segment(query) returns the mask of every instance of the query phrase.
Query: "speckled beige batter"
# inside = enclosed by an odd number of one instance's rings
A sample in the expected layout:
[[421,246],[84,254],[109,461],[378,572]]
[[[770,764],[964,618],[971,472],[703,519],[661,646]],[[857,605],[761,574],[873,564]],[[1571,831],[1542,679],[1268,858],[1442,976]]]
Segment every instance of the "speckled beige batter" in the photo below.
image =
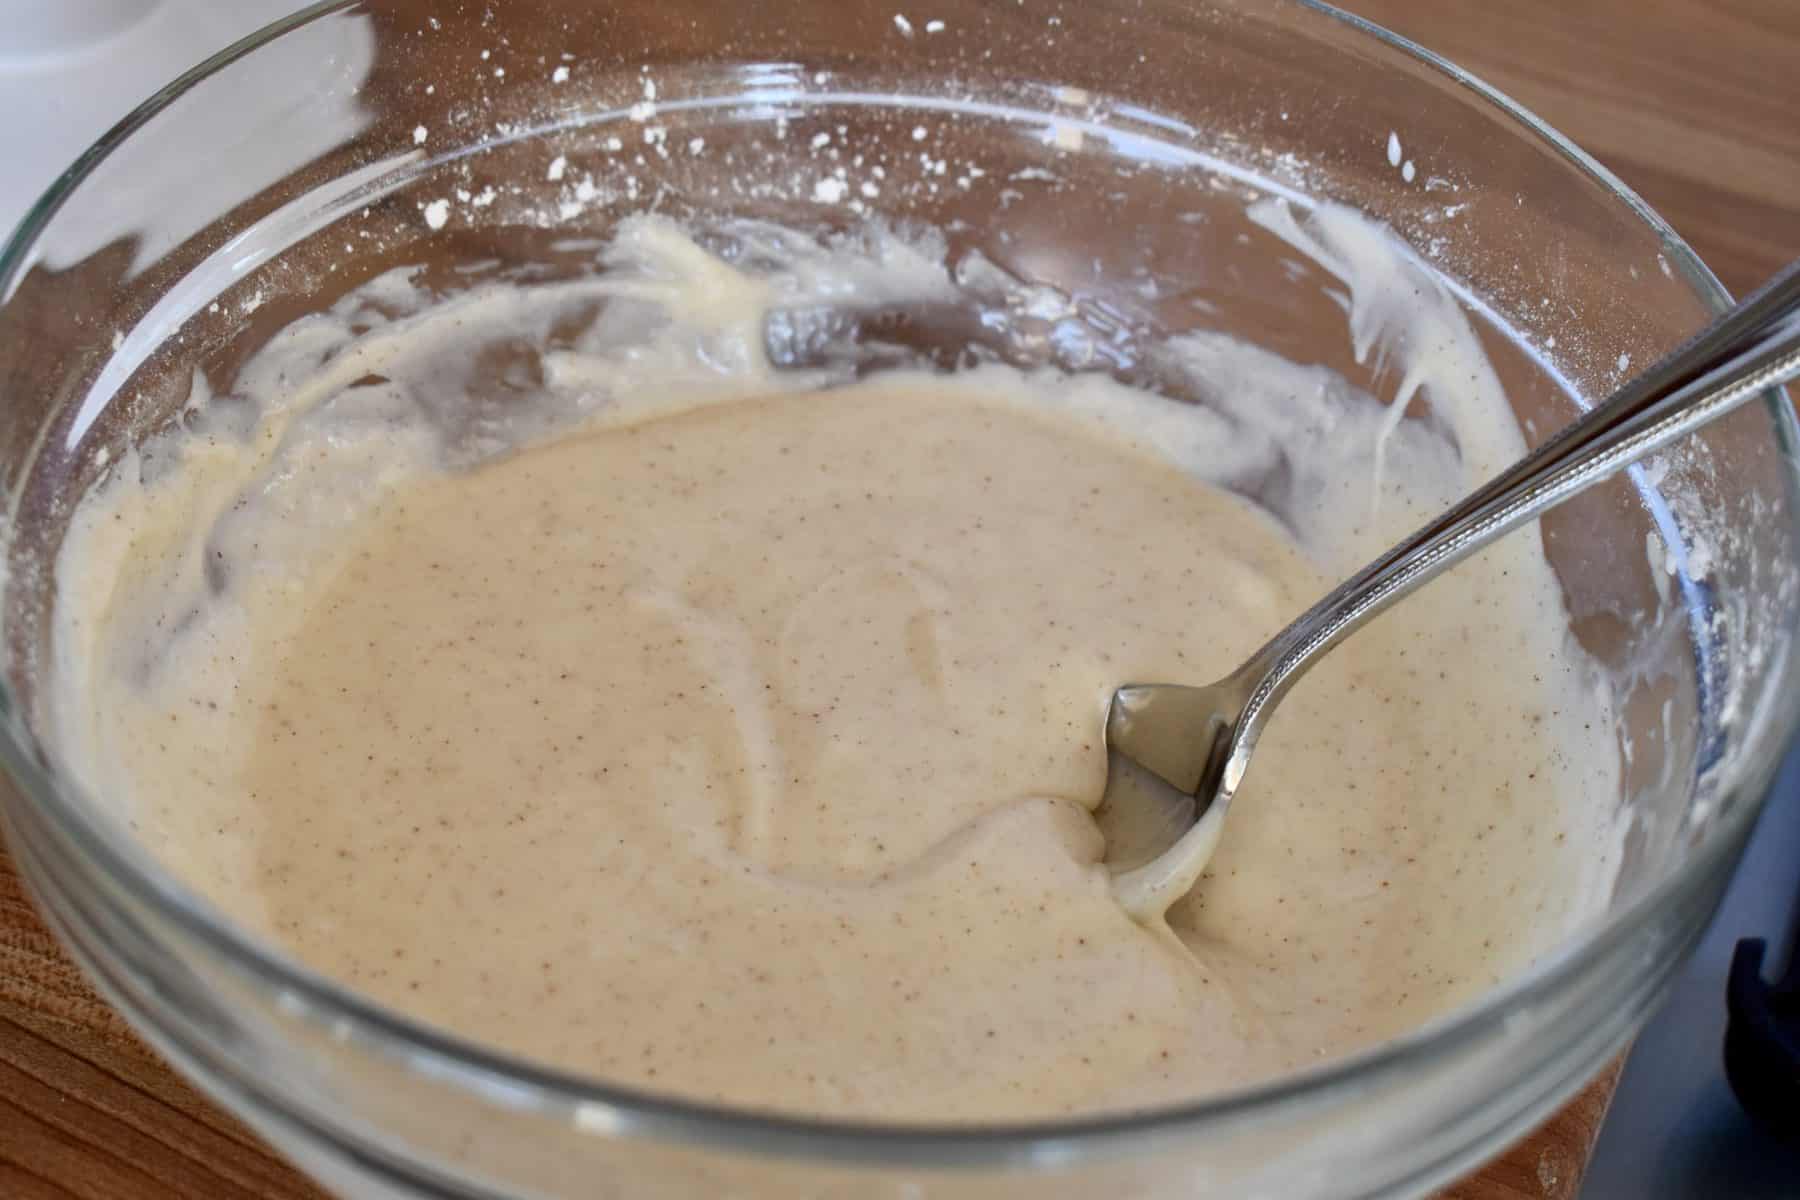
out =
[[[350,361],[337,384],[265,408],[330,416],[333,438],[300,421],[192,434],[180,469],[91,497],[64,556],[95,588],[64,620],[64,730],[154,852],[212,900],[311,966],[423,1020],[569,1070],[699,1098],[837,1116],[939,1120],[1014,1119],[1191,1097],[1286,1071],[1404,1033],[1516,970],[1580,917],[1596,876],[1591,797],[1613,786],[1609,723],[1566,644],[1558,594],[1535,543],[1512,541],[1360,634],[1303,682],[1273,721],[1209,875],[1161,929],[1137,925],[1113,902],[1090,817],[1105,778],[1100,723],[1111,687],[1129,680],[1203,681],[1224,673],[1326,588],[1331,575],[1292,531],[1348,529],[1331,514],[1366,507],[1379,406],[1333,434],[1362,442],[1287,526],[1196,476],[1195,455],[1243,436],[1199,409],[993,368],[954,378],[898,373],[866,383],[791,391],[758,371],[694,372],[636,364],[666,394],[446,468],[442,442],[406,440],[428,424]],[[431,331],[399,324],[339,340],[394,365]],[[709,268],[688,256],[656,278],[677,290]],[[1463,471],[1412,432],[1394,450]],[[565,380],[605,372],[596,352],[561,363]],[[375,405],[361,440],[343,433],[354,403]],[[269,395],[294,384],[291,359],[262,378]],[[1217,371],[1294,369],[1238,357]],[[330,342],[328,321],[286,348]]]

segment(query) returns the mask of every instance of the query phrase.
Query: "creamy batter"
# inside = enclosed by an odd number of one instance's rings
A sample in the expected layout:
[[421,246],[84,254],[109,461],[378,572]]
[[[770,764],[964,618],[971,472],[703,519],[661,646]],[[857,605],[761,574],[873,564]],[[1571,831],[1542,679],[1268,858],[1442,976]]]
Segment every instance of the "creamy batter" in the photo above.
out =
[[[1258,1080],[1404,1033],[1515,972],[1589,911],[1613,869],[1602,814],[1618,788],[1611,716],[1567,638],[1559,593],[1534,537],[1515,538],[1386,616],[1315,669],[1274,719],[1208,875],[1161,923],[1137,924],[1113,900],[1090,812],[1105,782],[1101,723],[1110,689],[1125,681],[1206,681],[1226,672],[1367,552],[1520,450],[1467,322],[1372,227],[1327,211],[1304,227],[1270,209],[1268,225],[1345,277],[1363,328],[1410,294],[1399,366],[1437,402],[1435,422],[1406,421],[1336,378],[1219,337],[1192,337],[1166,349],[1208,403],[1178,404],[1101,379],[983,368],[952,376],[897,370],[862,381],[772,368],[761,351],[765,313],[815,296],[942,297],[949,284],[930,247],[882,237],[825,247],[764,229],[759,271],[726,266],[663,221],[628,223],[592,281],[488,284],[439,300],[394,275],[281,335],[219,400],[198,380],[188,427],[121,465],[84,503],[63,552],[57,690],[60,749],[180,879],[306,964],[430,1023],[559,1067],[692,1097],[830,1116],[974,1121],[1140,1106]],[[1258,507],[1220,485],[1279,460],[1283,484]]]

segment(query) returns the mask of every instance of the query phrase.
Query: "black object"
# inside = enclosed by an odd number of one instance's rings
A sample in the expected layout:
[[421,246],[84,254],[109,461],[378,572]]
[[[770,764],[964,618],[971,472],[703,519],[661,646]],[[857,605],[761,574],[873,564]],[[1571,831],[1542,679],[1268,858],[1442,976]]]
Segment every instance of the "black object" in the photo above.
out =
[[1791,1144],[1800,1144],[1800,934],[1796,934],[1783,977],[1771,985],[1761,976],[1767,947],[1764,939],[1748,938],[1737,942],[1728,977],[1727,1002],[1729,1016],[1724,1047],[1725,1070],[1732,1089],[1748,1114],[1776,1137]]

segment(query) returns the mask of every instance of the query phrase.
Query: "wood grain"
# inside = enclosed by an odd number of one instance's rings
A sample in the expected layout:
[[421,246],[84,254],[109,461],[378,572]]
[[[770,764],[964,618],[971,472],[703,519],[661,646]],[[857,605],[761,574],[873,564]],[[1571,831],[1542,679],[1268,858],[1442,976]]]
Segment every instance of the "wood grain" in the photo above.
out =
[[[1791,66],[1800,61],[1800,5],[1788,0],[1512,0],[1350,0],[1348,7],[1440,52],[1506,91],[1596,154],[1670,219],[1735,293],[1748,289],[1800,252],[1800,95]],[[0,1196],[13,1200],[141,1200],[166,1197],[316,1199],[321,1193],[168,1070],[90,990],[39,921],[0,850]],[[1445,1200],[1572,1200],[1617,1079],[1616,1063],[1553,1120],[1473,1179],[1450,1189]]]
[[1800,6],[1789,0],[1529,0],[1340,0],[1340,6],[1433,49],[1514,98],[1592,153],[1672,223],[1735,295],[1750,290],[1800,252],[1800,76]]

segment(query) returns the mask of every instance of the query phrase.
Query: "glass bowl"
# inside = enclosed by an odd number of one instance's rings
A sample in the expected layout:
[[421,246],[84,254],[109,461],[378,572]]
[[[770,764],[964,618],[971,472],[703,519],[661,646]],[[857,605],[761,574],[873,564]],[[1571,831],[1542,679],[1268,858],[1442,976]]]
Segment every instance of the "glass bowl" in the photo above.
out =
[[[480,261],[568,263],[625,212],[748,214],[826,228],[877,215],[947,230],[950,254],[975,252],[1076,299],[1076,326],[1038,330],[1043,355],[1073,369],[1124,369],[1093,350],[1095,329],[1231,331],[1380,391],[1384,381],[1353,354],[1341,311],[1318,276],[1292,270],[1243,209],[1257,195],[1345,202],[1385,222],[1450,279],[1478,325],[1528,440],[1537,441],[1630,368],[1665,353],[1727,301],[1715,279],[1661,220],[1598,165],[1508,100],[1422,50],[1319,4],[1254,0],[958,1],[916,11],[864,0],[779,0],[736,7],[692,0],[599,7],[527,0],[492,5],[362,0],[312,7],[223,53],[160,92],[82,157],[35,207],[0,256],[0,459],[8,508],[3,602],[4,824],[12,854],[48,918],[102,990],[165,1055],[327,1185],[358,1196],[1116,1196],[1349,1197],[1420,1195],[1466,1171],[1542,1119],[1625,1046],[1697,939],[1736,861],[1797,711],[1789,640],[1800,606],[1792,414],[1778,394],[1546,518],[1540,531],[1580,640],[1618,685],[1624,776],[1625,862],[1603,917],[1506,985],[1405,1038],[1264,1086],[1153,1112],[1007,1127],[925,1128],[789,1119],[671,1100],[509,1059],[381,1009],[287,960],[158,870],[101,797],[83,795],[42,738],[56,555],[72,502],[120,452],[179,417],[196,369],[227,386],[236,363],[283,325],[393,265],[423,263],[448,287]],[[850,190],[810,148],[819,131],[844,153],[890,165],[882,187]]]

